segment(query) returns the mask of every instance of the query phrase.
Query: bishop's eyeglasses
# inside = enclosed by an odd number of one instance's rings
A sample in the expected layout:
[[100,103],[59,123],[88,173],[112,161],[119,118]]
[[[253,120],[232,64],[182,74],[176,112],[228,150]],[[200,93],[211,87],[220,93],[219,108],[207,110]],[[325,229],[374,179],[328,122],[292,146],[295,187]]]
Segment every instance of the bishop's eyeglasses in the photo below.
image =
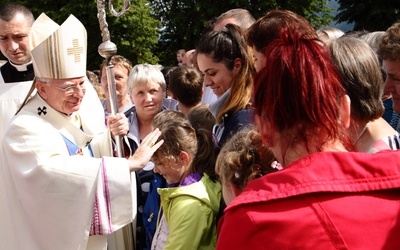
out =
[[83,91],[81,92],[85,93],[85,87],[84,83],[78,85],[74,85],[70,84],[64,87],[59,87],[50,83],[51,82],[47,82],[48,85],[53,87],[64,92],[65,92],[66,95],[71,95],[80,91]]

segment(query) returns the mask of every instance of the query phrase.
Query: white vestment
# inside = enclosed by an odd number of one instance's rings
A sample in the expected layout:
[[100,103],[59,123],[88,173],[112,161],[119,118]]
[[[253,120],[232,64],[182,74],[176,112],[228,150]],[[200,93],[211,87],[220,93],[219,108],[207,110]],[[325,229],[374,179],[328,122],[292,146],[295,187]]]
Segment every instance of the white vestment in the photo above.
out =
[[[29,101],[19,115],[13,118],[6,132],[0,131],[4,135],[2,167],[0,174],[1,189],[0,249],[106,249],[107,234],[115,231],[131,221],[136,212],[132,202],[135,183],[131,183],[131,176],[125,159],[109,157],[97,158],[79,155],[71,156],[63,136],[80,148],[84,155],[89,152],[87,145],[88,141],[95,157],[111,155],[112,150],[108,132],[104,132],[104,112],[92,86],[87,86],[79,114],[84,132],[72,124],[67,117],[54,110],[37,95]],[[92,221],[95,229],[103,235],[89,236]],[[5,109],[1,98],[1,109]],[[97,209],[94,217],[95,200]]]
[[25,81],[27,82],[8,83],[4,83],[0,84],[0,112],[1,116],[0,129],[0,139],[7,125],[18,109],[25,98],[32,84],[32,81]]
[[[0,142],[2,141],[3,135],[6,128],[9,122],[16,112],[25,98],[31,86],[32,81],[26,81],[28,82],[6,83],[8,84],[0,83],[0,113],[1,117],[0,126]],[[6,191],[5,193],[6,188],[5,183],[3,180],[4,175],[2,169],[4,165],[3,160],[3,148],[0,152],[0,217],[0,225],[7,225],[11,222],[11,217],[10,210],[6,206]],[[3,233],[3,229],[7,231],[7,228],[0,226],[0,249],[16,249],[9,246],[7,238],[8,236]]]

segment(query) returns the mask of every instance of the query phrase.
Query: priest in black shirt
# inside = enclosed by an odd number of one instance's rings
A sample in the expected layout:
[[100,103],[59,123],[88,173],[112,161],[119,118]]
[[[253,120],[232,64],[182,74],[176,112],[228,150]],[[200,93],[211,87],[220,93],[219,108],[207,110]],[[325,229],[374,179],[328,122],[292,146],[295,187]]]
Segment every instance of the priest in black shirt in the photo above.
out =
[[[34,18],[30,10],[21,4],[15,3],[5,3],[0,5],[0,52],[8,59],[6,63],[0,67],[0,143],[1,143],[4,131],[10,121],[23,102],[30,90],[34,77],[34,73],[32,65],[29,38],[30,33]],[[2,150],[0,150],[0,160],[2,157]],[[2,224],[1,217],[0,218],[0,226]],[[0,190],[2,190],[1,183]]]
[[33,80],[34,76],[29,45],[29,40],[28,38],[31,27],[34,21],[34,17],[30,10],[21,4],[15,3],[7,3],[0,5],[0,49],[2,53],[9,61],[0,67],[0,84],[5,83],[21,82]]

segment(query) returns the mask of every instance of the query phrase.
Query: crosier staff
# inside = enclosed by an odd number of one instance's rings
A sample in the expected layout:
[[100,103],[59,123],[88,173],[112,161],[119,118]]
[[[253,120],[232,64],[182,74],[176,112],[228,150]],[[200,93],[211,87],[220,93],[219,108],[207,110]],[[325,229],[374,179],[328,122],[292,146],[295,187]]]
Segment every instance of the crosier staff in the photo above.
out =
[[[106,21],[106,17],[105,4],[106,0],[97,0],[97,4],[98,16],[101,32],[103,42],[98,46],[98,51],[101,56],[106,59],[106,71],[109,94],[111,113],[115,115],[118,111],[118,103],[116,91],[114,74],[113,69],[114,65],[110,61],[111,57],[117,53],[117,48],[115,44],[110,41],[110,34],[108,29],[108,25]],[[126,250],[131,250],[135,249],[135,235],[132,223],[130,223],[123,227],[122,230],[123,243],[124,247],[117,243],[117,250],[121,247]],[[109,0],[109,10],[112,15],[117,17],[121,16],[129,9],[130,5],[130,0],[124,0],[124,4],[122,9],[119,13],[115,11],[112,4],[112,0]],[[121,136],[115,136],[116,148],[118,157],[124,157],[124,153]],[[117,239],[121,237],[116,236]]]
[[[111,57],[117,53],[117,48],[115,44],[110,41],[110,34],[108,29],[108,25],[106,21],[105,0],[98,0],[97,3],[98,17],[101,31],[102,39],[103,43],[99,44],[98,51],[101,56],[106,59],[106,72],[109,94],[109,100],[111,109],[111,113],[115,115],[118,111],[118,103],[116,91],[115,81],[113,69],[114,65],[112,65],[110,61]],[[115,11],[112,4],[112,0],[109,0],[109,10],[112,15],[117,17],[121,16],[129,9],[130,5],[130,0],[124,0],[124,6],[120,12]],[[124,157],[124,152],[122,144],[122,140],[121,136],[115,136],[116,148],[118,158],[119,157]]]

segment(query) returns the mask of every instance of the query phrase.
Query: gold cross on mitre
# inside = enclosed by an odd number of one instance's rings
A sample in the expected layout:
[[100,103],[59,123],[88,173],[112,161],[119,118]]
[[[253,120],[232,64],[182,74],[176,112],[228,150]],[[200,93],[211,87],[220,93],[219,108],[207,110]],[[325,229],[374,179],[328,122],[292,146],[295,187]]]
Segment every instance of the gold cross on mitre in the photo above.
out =
[[83,47],[79,46],[79,40],[77,39],[72,39],[73,47],[67,49],[68,55],[74,55],[74,59],[76,63],[81,61],[81,54],[83,54]]

